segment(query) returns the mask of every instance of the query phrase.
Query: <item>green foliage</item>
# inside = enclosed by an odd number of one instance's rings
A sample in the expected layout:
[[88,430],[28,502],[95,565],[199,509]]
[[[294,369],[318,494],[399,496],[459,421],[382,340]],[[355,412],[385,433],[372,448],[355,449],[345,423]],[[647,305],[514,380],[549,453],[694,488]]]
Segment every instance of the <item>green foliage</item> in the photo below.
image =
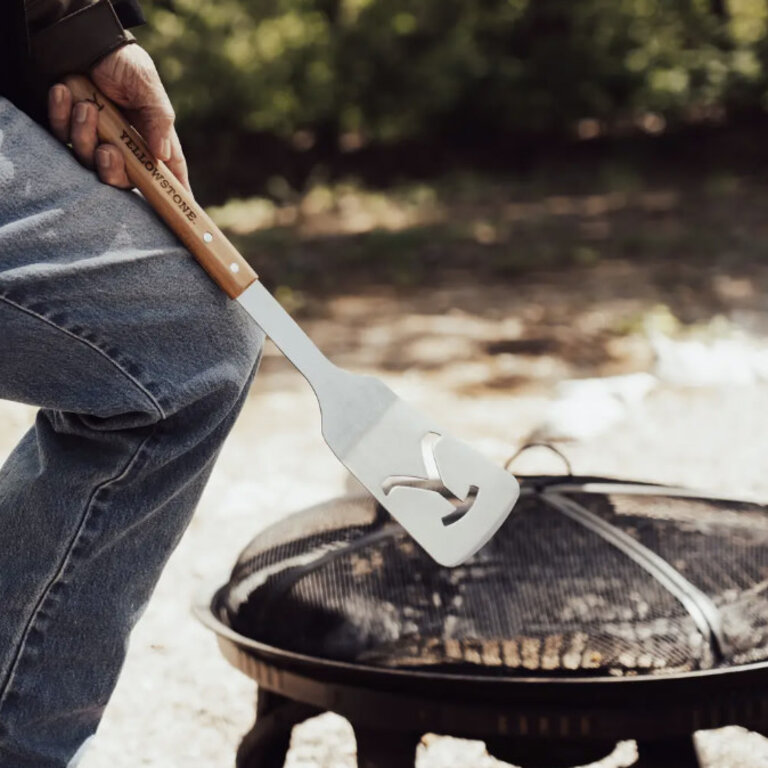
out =
[[768,55],[765,0],[729,0],[725,17],[707,0],[377,0],[146,0],[150,23],[140,36],[155,56],[171,91],[183,126],[247,134],[264,132],[295,141],[297,136],[334,143],[344,134],[387,143],[411,138],[472,137],[515,131],[554,133],[568,131],[583,117],[613,123],[654,113],[671,122],[701,111],[760,107],[766,102]]

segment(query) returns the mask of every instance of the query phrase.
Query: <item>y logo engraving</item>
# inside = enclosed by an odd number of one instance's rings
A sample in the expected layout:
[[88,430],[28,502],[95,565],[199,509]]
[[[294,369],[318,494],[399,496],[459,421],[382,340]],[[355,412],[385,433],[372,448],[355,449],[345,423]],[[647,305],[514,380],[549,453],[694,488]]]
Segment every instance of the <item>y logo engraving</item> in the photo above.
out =
[[98,111],[100,112],[104,109],[105,105],[98,100],[98,94],[94,91],[90,98],[86,99],[87,102],[92,103],[96,106]]
[[[444,566],[455,566],[467,559],[468,543],[472,551],[477,551],[489,540],[502,524],[513,507],[519,495],[519,486],[512,475],[496,466],[465,444],[450,437],[431,432],[422,437],[423,465],[426,477],[391,476],[382,484],[383,504],[404,527],[420,542],[429,542],[431,554]],[[462,503],[457,506],[447,496]],[[435,556],[434,550],[439,549],[439,556]],[[431,481],[431,486],[425,487]]]
[[446,484],[437,462],[436,448],[443,437],[437,433],[431,432],[422,437],[421,448],[423,460],[427,475],[423,477],[393,476],[387,478],[382,485],[385,495],[389,495],[398,489],[406,489],[410,493],[424,494],[423,502],[427,501],[426,495],[432,496],[432,504],[439,499],[443,513],[440,518],[445,527],[457,522],[470,512],[477,498],[479,488],[477,484],[471,483],[467,486],[466,493],[457,493]]

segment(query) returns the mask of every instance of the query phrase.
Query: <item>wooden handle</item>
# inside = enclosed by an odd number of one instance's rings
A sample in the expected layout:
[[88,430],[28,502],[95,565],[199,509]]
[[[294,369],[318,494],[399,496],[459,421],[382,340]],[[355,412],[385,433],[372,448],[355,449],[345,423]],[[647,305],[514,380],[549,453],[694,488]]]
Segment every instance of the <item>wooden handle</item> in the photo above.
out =
[[237,298],[257,277],[256,273],[228,240],[203,209],[195,201],[191,193],[184,188],[163,162],[156,159],[138,133],[111,102],[84,76],[74,75],[66,78],[65,82],[72,92],[75,101],[90,101],[98,107],[98,134],[101,141],[116,145],[125,159],[127,174],[132,183],[139,189],[156,212],[174,232],[218,285],[232,298]]

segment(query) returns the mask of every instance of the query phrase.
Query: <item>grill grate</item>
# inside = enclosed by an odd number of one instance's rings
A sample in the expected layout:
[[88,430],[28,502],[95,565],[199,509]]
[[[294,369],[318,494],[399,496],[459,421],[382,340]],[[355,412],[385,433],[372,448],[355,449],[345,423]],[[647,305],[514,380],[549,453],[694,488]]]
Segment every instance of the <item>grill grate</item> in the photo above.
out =
[[[221,597],[226,621],[236,632],[274,647],[317,657],[390,668],[433,669],[488,675],[645,675],[701,670],[768,658],[768,515],[761,505],[686,496],[661,487],[575,479],[527,478],[516,510],[490,543],[463,567],[448,569],[437,565],[367,497],[345,497],[293,516],[261,533],[243,552]],[[599,521],[604,533],[583,523],[580,514]]]

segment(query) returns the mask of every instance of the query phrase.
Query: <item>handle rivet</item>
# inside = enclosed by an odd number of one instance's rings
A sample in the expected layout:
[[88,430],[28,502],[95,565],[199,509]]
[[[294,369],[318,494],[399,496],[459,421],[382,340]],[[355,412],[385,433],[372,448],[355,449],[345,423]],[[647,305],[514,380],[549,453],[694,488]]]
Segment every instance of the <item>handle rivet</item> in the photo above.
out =
[[203,236],[204,242],[208,243],[212,242],[213,239],[213,235],[209,232],[205,232]]
[[231,263],[230,266],[230,271],[233,273],[237,273],[241,270],[240,269],[239,265],[236,263]]

